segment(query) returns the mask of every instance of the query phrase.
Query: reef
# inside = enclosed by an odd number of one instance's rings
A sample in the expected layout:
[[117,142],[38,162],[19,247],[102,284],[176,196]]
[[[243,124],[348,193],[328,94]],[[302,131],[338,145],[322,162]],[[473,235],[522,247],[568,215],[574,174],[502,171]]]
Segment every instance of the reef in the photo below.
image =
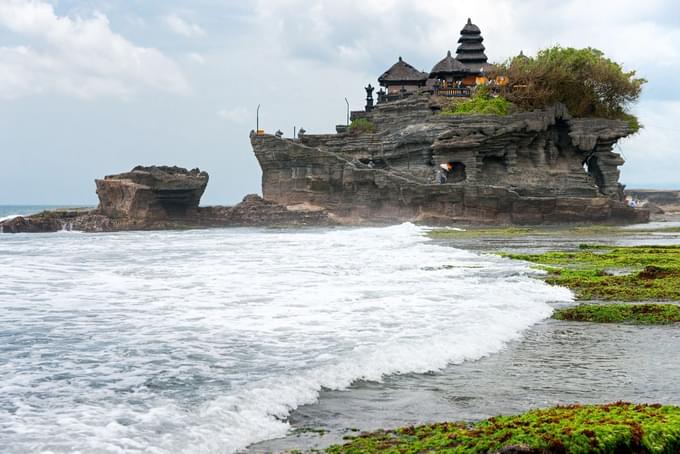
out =
[[264,199],[257,195],[247,195],[240,204],[229,207],[218,206],[200,207],[200,201],[209,179],[208,174],[198,169],[189,170],[177,167],[157,166],[146,167],[138,166],[128,172],[95,180],[99,202],[98,208],[91,210],[75,210],[67,209],[47,211],[30,216],[13,218],[0,223],[0,233],[35,233],[68,230],[88,232],[101,232],[135,230],[157,230],[217,227],[326,225],[333,222],[326,211],[319,209],[295,210]]
[[602,454],[665,453],[680,452],[680,407],[618,402],[604,405],[576,405],[534,410],[515,416],[497,416],[474,424],[460,423],[442,423],[407,427],[362,434],[351,438],[346,444],[333,446],[325,451],[333,454],[352,453],[418,453],[423,452],[523,454],[552,454],[597,452]]
[[558,309],[553,313],[553,318],[559,320],[592,322],[599,323],[615,323],[641,325],[660,325],[680,323],[680,306],[673,304],[584,304],[574,307]]
[[548,252],[541,254],[503,254],[510,258],[529,261],[538,264],[548,272],[544,279],[550,284],[564,286],[572,289],[580,300],[631,301],[680,301],[680,246],[675,245],[663,246],[629,246],[581,245],[580,251],[566,251]]
[[[648,221],[649,211],[629,207],[624,200],[624,188],[619,182],[619,168],[625,160],[612,149],[618,140],[633,132],[626,121],[595,118],[572,118],[562,104],[529,112],[517,112],[506,115],[441,115],[446,100],[427,94],[416,94],[403,99],[379,104],[368,111],[352,112],[353,124],[363,127],[338,128],[339,133],[318,135],[302,134],[292,140],[279,135],[251,134],[251,144],[262,169],[262,189],[264,198],[285,206],[301,204],[323,208],[341,222],[350,224],[411,221],[429,223],[539,224],[593,222],[629,223]],[[446,182],[439,184],[443,165]]]

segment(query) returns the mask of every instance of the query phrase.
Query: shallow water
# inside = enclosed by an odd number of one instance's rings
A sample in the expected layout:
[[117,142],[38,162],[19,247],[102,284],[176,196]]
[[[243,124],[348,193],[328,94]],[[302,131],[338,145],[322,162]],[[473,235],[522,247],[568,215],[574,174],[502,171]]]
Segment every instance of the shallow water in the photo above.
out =
[[[253,445],[247,451],[251,453],[275,452],[303,448],[322,448],[334,443],[342,443],[344,436],[356,434],[350,428],[364,431],[422,423],[448,421],[474,421],[501,414],[516,414],[533,408],[575,403],[601,403],[621,400],[680,405],[680,329],[676,326],[635,326],[566,322],[547,319],[533,326],[519,339],[509,343],[505,349],[478,360],[455,364],[434,373],[393,375],[380,382],[361,381],[342,391],[323,391],[317,403],[303,406],[292,412],[289,420],[293,428],[286,437]],[[581,243],[630,245],[653,244],[680,244],[680,232],[671,234],[635,233],[623,236],[591,235],[546,235],[467,237],[438,241],[438,244],[478,251],[539,252],[558,249],[577,249]],[[553,307],[565,306],[565,302],[552,302]]]
[[232,452],[254,442],[285,435],[290,426],[286,420],[292,409],[315,402],[321,390],[343,390],[357,380],[390,381],[397,375],[419,381],[417,373],[438,370],[495,353],[552,312],[548,301],[571,301],[571,293],[531,278],[535,273],[522,263],[441,246],[422,237],[423,229],[407,224],[388,228],[286,231],[242,229],[153,233],[0,235],[0,445],[8,452]]
[[287,438],[257,445],[248,450],[253,453],[278,452],[285,449],[321,447],[342,442],[342,436],[354,434],[347,428],[355,428],[364,431],[429,422],[477,420],[501,414],[515,414],[533,408],[575,403],[601,403],[619,400],[680,405],[680,330],[675,326],[646,327],[565,322],[547,320],[531,328],[522,339],[511,343],[507,349],[483,359],[450,366],[440,372],[429,374],[412,374],[388,377],[383,383],[359,382],[347,390],[323,392],[318,403],[304,406],[293,412],[290,419],[295,428],[323,428],[329,432],[322,436],[302,431],[292,432]]

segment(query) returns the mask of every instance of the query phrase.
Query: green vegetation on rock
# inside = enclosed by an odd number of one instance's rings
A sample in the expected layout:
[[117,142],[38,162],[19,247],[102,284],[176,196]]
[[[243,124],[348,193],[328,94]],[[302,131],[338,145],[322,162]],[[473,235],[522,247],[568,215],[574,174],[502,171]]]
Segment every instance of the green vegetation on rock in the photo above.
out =
[[508,114],[513,104],[501,96],[492,96],[486,86],[478,86],[474,94],[470,99],[464,100],[455,99],[439,113],[442,115],[491,115],[504,116]]
[[539,51],[536,57],[518,56],[498,66],[498,73],[508,76],[512,86],[505,95],[509,101],[521,108],[527,110],[544,107],[559,102],[565,104],[572,116],[579,117],[600,117],[624,120],[628,122],[634,133],[641,127],[636,117],[628,112],[629,106],[638,100],[646,80],[636,76],[636,71],[625,71],[621,65],[605,57],[601,51],[592,48],[578,49],[556,46]]
[[352,121],[348,128],[349,132],[354,133],[371,133],[375,131],[375,126],[370,120],[363,118],[357,118]]
[[582,321],[601,323],[617,323],[651,325],[671,324],[680,322],[680,306],[672,304],[589,304],[569,308],[557,309],[552,317],[559,320]]
[[643,246],[625,247],[581,245],[581,250],[572,252],[552,252],[541,254],[503,254],[507,257],[533,262],[542,265],[548,272],[545,281],[551,284],[564,286],[574,290],[580,300],[657,301],[680,301],[680,246]]
[[535,410],[516,416],[498,416],[474,424],[458,423],[442,423],[380,431],[352,437],[346,445],[329,447],[327,452],[338,454],[383,453],[423,453],[427,452],[464,453],[526,453],[543,454],[554,453],[567,454],[594,453],[609,454],[644,453],[655,454],[680,452],[680,407],[653,405],[641,405],[620,402],[606,405],[577,405]]
[[493,228],[478,228],[462,230],[463,229],[434,229],[427,232],[427,236],[434,239],[468,238],[473,238],[487,236],[509,237],[510,236],[522,236],[531,234],[535,232],[535,230],[530,228],[516,227],[495,227]]

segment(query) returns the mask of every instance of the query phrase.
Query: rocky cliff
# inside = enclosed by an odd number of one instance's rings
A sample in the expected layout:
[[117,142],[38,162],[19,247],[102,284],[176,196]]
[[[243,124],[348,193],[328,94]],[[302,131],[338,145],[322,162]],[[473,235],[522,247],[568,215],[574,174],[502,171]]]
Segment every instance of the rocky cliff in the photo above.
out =
[[[325,135],[306,135],[294,140],[268,135],[251,135],[252,148],[263,170],[262,185],[264,198],[286,206],[302,204],[321,207],[346,223],[405,221],[538,224],[572,222],[640,222],[648,219],[647,211],[630,209],[623,201],[623,186],[619,184],[619,167],[625,161],[612,149],[615,143],[630,133],[628,125],[622,121],[597,119],[573,119],[561,105],[537,111],[516,113],[506,116],[449,116],[439,114],[441,101],[424,94],[380,105],[370,112],[355,112],[352,117],[365,119],[373,126],[373,132],[347,132]],[[437,173],[442,165],[450,167],[445,184],[438,184]]]

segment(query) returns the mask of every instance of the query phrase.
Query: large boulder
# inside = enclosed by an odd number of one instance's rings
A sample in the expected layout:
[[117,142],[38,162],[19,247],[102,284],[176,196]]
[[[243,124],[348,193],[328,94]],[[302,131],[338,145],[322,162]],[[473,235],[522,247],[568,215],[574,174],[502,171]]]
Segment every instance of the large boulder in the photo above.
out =
[[208,173],[198,169],[188,170],[180,167],[158,166],[137,166],[129,172],[107,176],[103,179],[96,180],[96,191],[100,201],[98,210],[102,214],[112,219],[123,218],[152,221],[184,218],[195,214],[209,179]]

